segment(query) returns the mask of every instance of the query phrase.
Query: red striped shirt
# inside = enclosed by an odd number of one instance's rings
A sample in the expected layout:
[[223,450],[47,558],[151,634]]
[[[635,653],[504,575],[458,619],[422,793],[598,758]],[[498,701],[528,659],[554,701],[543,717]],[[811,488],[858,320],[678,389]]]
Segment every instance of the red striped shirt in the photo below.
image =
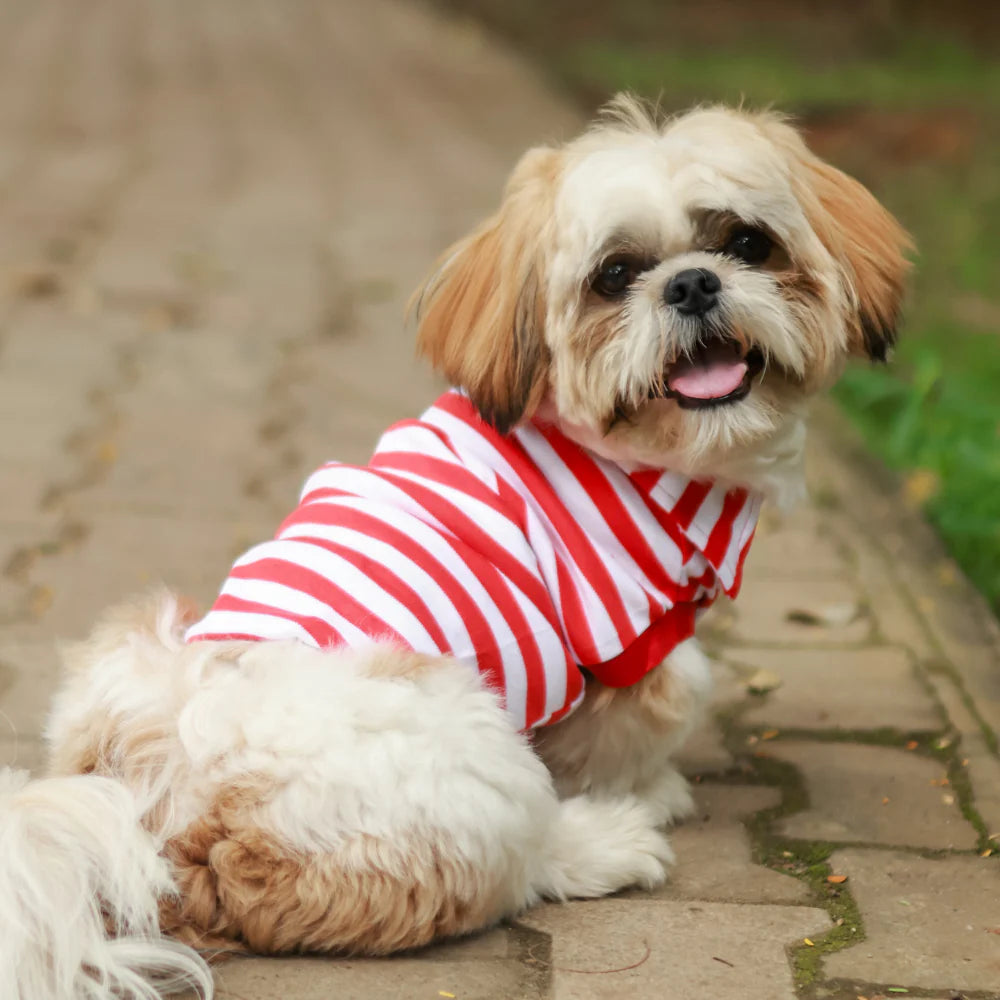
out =
[[271,539],[238,558],[211,611],[187,632],[187,639],[296,639],[322,648],[387,641],[418,652],[451,655],[475,667],[502,697],[517,726],[524,729],[555,722],[574,708],[584,695],[584,669],[612,687],[634,684],[693,632],[696,613],[723,592],[735,595],[760,508],[759,496],[669,472],[629,471],[580,447],[553,427],[530,423],[503,437],[479,418],[467,397],[454,390],[445,394],[418,420],[403,421],[385,432],[368,467],[327,463],[308,479],[299,504]]

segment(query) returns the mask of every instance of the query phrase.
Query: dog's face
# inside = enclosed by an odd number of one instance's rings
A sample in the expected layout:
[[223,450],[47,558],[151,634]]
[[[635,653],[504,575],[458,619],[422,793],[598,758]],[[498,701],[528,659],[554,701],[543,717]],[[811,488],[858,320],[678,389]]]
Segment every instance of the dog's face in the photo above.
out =
[[630,98],[618,98],[591,130],[561,149],[533,149],[517,165],[498,213],[448,253],[418,301],[420,347],[448,378],[465,389],[484,417],[503,432],[539,410],[579,440],[609,456],[708,475],[731,453],[767,442],[809,395],[832,382],[851,353],[882,360],[893,340],[906,269],[907,235],[864,187],[811,155],[795,131],[774,116],[716,109],[696,111],[661,125]]

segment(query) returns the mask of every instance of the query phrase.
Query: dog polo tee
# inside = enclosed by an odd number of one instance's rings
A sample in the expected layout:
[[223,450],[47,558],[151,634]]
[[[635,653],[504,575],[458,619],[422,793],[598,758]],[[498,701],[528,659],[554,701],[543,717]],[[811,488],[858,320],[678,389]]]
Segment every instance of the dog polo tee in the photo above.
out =
[[504,437],[483,421],[461,391],[446,392],[419,420],[400,421],[383,435],[368,466],[328,463],[308,478],[299,504],[271,539],[239,557],[209,613],[187,631],[187,641],[296,639],[319,648],[367,646],[378,640],[424,654],[450,655],[479,670],[486,684],[498,692],[515,724],[522,730],[559,721],[582,701],[586,671],[612,688],[635,684],[694,632],[695,616],[722,592],[735,597],[761,503],[757,494],[658,470],[628,471],[574,443],[553,426],[527,422]]

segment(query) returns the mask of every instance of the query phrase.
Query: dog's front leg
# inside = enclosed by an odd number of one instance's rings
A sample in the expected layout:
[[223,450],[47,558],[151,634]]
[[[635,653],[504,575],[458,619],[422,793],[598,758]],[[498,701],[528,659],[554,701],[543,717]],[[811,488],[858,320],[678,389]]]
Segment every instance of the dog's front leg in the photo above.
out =
[[536,749],[549,768],[561,797],[587,793],[598,797],[634,794],[642,800],[661,824],[683,818],[692,812],[692,801],[687,781],[677,771],[671,760],[702,717],[712,687],[710,663],[693,638],[679,645],[659,666],[630,688],[610,688],[590,679],[582,705],[564,721],[536,732]]

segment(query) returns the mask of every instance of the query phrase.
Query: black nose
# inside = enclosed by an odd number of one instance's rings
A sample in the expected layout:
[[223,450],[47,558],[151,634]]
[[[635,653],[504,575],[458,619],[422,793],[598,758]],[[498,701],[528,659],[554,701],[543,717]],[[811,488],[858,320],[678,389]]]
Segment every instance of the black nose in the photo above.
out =
[[721,281],[714,272],[703,268],[682,270],[667,283],[664,297],[667,304],[674,306],[681,313],[693,315],[703,315],[717,304],[717,294],[721,288]]

